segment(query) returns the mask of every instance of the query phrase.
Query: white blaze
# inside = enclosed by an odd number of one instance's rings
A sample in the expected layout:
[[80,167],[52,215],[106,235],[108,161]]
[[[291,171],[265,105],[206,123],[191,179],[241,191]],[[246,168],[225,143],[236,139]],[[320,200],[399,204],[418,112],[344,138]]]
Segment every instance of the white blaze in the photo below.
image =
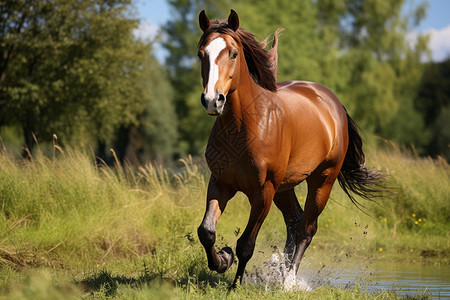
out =
[[220,37],[213,40],[205,49],[205,50],[209,57],[210,66],[209,75],[206,94],[206,98],[212,100],[215,96],[215,85],[219,78],[219,68],[215,61],[219,54],[227,46],[223,38]]

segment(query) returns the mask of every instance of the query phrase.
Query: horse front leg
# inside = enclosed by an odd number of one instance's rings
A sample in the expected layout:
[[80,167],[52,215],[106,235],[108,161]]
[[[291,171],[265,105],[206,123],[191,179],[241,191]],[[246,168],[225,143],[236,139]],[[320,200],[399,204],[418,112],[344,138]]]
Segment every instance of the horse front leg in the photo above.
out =
[[266,182],[262,189],[253,195],[255,196],[250,197],[251,210],[249,220],[245,230],[237,242],[236,252],[239,262],[237,272],[231,288],[235,288],[238,280],[242,284],[242,278],[247,264],[253,254],[256,240],[259,230],[265,219],[270,209],[275,192],[275,188],[271,182]]
[[197,231],[200,241],[205,249],[208,261],[208,268],[221,274],[226,271],[233,263],[233,253],[230,247],[225,247],[218,253],[215,252],[214,246],[216,238],[216,228],[217,222],[224,210],[228,201],[234,196],[235,191],[225,185],[218,182],[211,176],[208,188],[207,199],[207,204],[205,214],[202,222]]

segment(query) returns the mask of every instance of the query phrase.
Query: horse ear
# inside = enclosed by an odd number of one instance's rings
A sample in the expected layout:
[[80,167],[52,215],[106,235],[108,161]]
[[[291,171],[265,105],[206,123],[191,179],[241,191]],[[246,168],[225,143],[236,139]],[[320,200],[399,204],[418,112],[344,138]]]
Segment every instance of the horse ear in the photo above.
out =
[[210,28],[211,23],[205,12],[205,10],[202,10],[199,15],[199,25],[203,32],[204,32]]
[[232,9],[231,10],[230,14],[228,18],[228,23],[232,30],[235,31],[239,28],[239,18],[236,12]]

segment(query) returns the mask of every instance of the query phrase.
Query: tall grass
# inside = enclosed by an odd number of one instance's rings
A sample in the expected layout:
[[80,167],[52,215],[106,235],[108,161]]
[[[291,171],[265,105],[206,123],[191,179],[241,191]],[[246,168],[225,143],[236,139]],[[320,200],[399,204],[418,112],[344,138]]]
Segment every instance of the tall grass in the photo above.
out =
[[381,232],[385,232],[386,242],[399,252],[411,251],[424,257],[435,256],[441,258],[448,263],[450,256],[450,233],[448,229],[450,224],[450,169],[448,163],[441,157],[435,160],[428,158],[419,157],[410,152],[400,151],[395,145],[391,145],[392,150],[369,154],[373,159],[371,163],[377,166],[386,168],[389,175],[389,179],[393,189],[390,197],[381,201],[381,205],[373,207],[373,214],[378,218],[377,227]]
[[[83,153],[69,151],[61,154],[56,158],[47,158],[39,154],[29,161],[15,160],[3,152],[0,157],[0,173],[1,231],[4,238],[0,240],[0,249],[16,261],[20,261],[20,257],[30,256],[34,265],[48,264],[51,260],[66,254],[75,255],[88,262],[105,260],[112,253],[125,257],[144,255],[153,251],[156,244],[169,232],[185,226],[188,220],[177,210],[192,203],[191,195],[196,188],[200,191],[204,188],[204,179],[194,168],[193,164],[180,173],[169,177],[168,170],[148,164],[135,172],[130,169],[126,170],[119,166],[113,169],[96,165],[94,159]],[[188,216],[193,211],[184,209]],[[189,189],[191,184],[195,188]],[[5,264],[7,259],[3,256]],[[22,265],[28,264],[24,261]]]
[[[188,295],[207,298],[224,292],[233,275],[236,265],[224,276],[208,271],[203,250],[196,236],[196,229],[204,214],[208,173],[202,161],[196,162],[190,157],[181,161],[178,169],[172,170],[150,164],[139,167],[123,167],[118,164],[113,168],[97,164],[92,154],[56,148],[50,158],[38,153],[29,160],[16,159],[4,149],[0,154],[0,293],[25,297],[35,285],[49,285],[49,293],[58,293],[59,286],[92,297],[139,295],[143,297],[167,288],[179,296]],[[449,263],[449,224],[450,174],[448,164],[441,160],[423,159],[394,149],[390,151],[371,151],[369,164],[388,170],[394,194],[376,204],[368,203],[367,212],[373,216],[367,216],[354,207],[338,187],[333,190],[332,197],[319,220],[319,230],[308,250],[302,268],[310,263],[349,256],[392,257],[408,254],[407,259]],[[230,203],[219,221],[217,247],[227,245],[234,246],[248,219],[249,205],[245,197],[239,193]],[[284,246],[285,227],[281,213],[274,206],[261,230],[253,263],[257,264]],[[252,297],[263,292],[248,285],[237,295]],[[300,185],[296,191],[303,205],[306,193],[305,185]],[[322,292],[343,295],[348,291],[333,291]],[[359,291],[360,298],[365,298],[364,293]]]

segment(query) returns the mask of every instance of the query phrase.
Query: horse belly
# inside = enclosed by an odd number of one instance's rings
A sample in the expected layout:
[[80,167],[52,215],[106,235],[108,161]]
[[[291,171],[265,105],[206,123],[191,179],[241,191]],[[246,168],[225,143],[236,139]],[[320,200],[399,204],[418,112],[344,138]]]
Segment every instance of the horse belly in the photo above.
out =
[[277,191],[278,192],[280,192],[292,189],[293,188],[302,182],[308,176],[304,176],[301,180],[300,178],[294,179],[295,178],[287,179],[283,180]]
[[299,184],[311,175],[326,159],[331,147],[326,139],[319,139],[310,137],[293,141],[290,156],[284,177],[281,183],[280,189],[289,189]]
[[311,166],[312,167],[305,167],[305,165],[299,164],[296,166],[291,166],[286,170],[286,174],[282,181],[279,189],[280,191],[289,189],[294,187],[299,184],[303,181],[314,171],[315,167]]

